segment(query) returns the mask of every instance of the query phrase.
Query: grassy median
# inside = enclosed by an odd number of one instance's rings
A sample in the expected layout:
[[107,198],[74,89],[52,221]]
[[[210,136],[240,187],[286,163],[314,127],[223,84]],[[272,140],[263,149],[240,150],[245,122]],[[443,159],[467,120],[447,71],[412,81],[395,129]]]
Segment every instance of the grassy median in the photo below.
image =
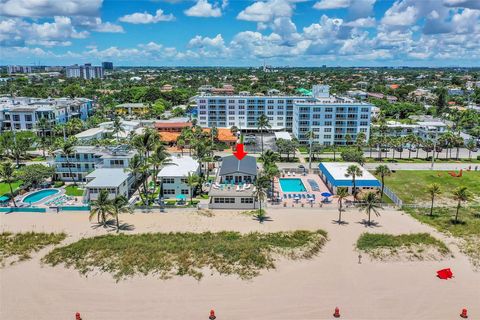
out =
[[42,260],[51,265],[64,264],[68,267],[73,267],[81,273],[86,274],[94,270],[111,273],[117,281],[137,274],[145,275],[152,274],[164,279],[174,276],[191,276],[197,279],[201,279],[206,268],[227,275],[236,275],[243,279],[249,279],[258,275],[261,271],[275,268],[275,262],[278,256],[293,259],[304,259],[316,256],[327,240],[327,235],[325,231],[319,230],[314,232],[306,231],[267,233],[256,233],[242,234],[237,232],[201,233],[155,233],[132,235],[109,235],[83,239],[64,247],[56,248]]

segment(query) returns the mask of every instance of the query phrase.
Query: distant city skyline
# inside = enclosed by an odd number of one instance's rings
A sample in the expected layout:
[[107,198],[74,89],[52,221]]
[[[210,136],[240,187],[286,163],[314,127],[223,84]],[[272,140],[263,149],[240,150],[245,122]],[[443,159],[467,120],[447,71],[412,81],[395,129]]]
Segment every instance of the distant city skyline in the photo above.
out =
[[32,0],[1,0],[0,5],[0,60],[2,64],[29,65],[65,65],[89,63],[100,66],[103,61],[111,61],[116,66],[259,66],[264,63],[275,66],[321,67],[348,66],[480,67],[480,0],[318,0],[314,1],[292,0],[239,1],[185,0],[120,1],[116,0],[45,0],[40,2]]

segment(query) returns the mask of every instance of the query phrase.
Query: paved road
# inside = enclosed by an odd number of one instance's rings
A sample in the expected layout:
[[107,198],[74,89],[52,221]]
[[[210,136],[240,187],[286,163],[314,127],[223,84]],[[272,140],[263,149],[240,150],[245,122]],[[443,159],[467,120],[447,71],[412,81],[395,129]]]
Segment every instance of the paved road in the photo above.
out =
[[[395,170],[431,170],[431,163],[368,163],[363,166],[368,170],[374,170],[377,166],[386,164],[390,169]],[[476,163],[435,163],[434,170],[458,170],[462,169],[466,170],[471,166],[471,170],[475,170],[476,165],[480,172],[480,164]],[[280,169],[298,168],[301,163],[277,163]],[[312,163],[312,168],[318,168],[319,163],[317,162]],[[308,168],[308,164],[303,164],[304,166]]]

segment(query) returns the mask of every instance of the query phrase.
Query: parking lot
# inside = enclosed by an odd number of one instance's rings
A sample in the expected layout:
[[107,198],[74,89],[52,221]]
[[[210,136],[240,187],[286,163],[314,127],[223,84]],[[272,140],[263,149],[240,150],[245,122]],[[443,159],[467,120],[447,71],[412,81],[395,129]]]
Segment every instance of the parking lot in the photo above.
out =
[[[246,151],[250,153],[261,153],[261,134],[259,133],[254,133],[256,134],[248,133],[250,134],[245,134],[244,142]],[[264,133],[264,138],[263,136],[264,144],[264,150],[268,150],[277,151],[277,148],[275,144],[275,135],[271,133]],[[250,137],[254,137],[254,143],[250,142]]]

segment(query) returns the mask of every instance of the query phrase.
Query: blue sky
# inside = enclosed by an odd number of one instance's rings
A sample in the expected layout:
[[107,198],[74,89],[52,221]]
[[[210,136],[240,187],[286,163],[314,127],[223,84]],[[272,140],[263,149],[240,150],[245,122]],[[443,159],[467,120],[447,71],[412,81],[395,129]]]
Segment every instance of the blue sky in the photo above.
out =
[[420,66],[480,66],[480,0],[251,0],[80,0],[0,0],[0,59],[2,64],[39,64],[58,65],[89,62],[97,64],[103,61],[113,61],[115,65],[187,66],[257,66],[264,63],[279,66],[360,66],[395,66],[399,65]]

